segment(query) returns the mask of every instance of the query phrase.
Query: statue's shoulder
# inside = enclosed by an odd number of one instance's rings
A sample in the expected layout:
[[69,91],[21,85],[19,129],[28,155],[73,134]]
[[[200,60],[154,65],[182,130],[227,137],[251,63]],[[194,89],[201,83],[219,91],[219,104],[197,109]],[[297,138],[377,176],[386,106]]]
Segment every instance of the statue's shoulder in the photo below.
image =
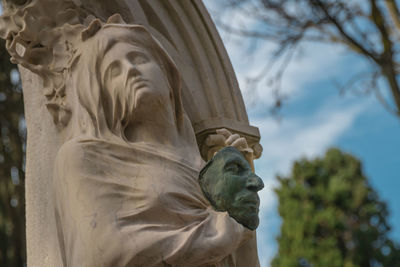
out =
[[56,165],[62,165],[68,168],[79,169],[86,168],[84,169],[95,167],[92,165],[98,165],[99,167],[102,159],[104,159],[103,154],[106,153],[113,153],[109,151],[114,147],[110,143],[103,140],[91,138],[80,137],[71,139],[64,143],[60,148],[57,153],[56,160]]
[[81,156],[83,156],[83,148],[84,146],[80,139],[72,139],[70,140],[69,140],[63,144],[61,146],[57,153],[57,158],[55,159],[63,158],[61,159],[66,159],[66,158],[70,159],[71,157],[75,158]]
[[56,156],[54,168],[54,178],[57,183],[62,182],[67,180],[71,182],[75,181],[78,183],[87,177],[99,175],[99,172],[106,169],[110,165],[102,155],[105,150],[102,148],[103,142],[90,139],[77,138],[69,140],[62,145],[58,151]]
[[87,155],[87,141],[80,138],[77,138],[66,141],[60,148],[57,153],[55,161],[57,167],[61,165],[65,168],[81,168],[85,163]]

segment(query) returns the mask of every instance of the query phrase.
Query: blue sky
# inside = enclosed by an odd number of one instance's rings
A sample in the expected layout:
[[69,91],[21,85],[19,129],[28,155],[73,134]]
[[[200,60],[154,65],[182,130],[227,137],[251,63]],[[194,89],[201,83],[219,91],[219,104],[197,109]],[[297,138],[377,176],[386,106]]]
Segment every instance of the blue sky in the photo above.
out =
[[[262,158],[256,161],[256,171],[264,180],[266,187],[261,193],[261,222],[258,232],[258,241],[261,266],[267,266],[277,250],[276,237],[279,233],[280,221],[277,211],[277,201],[272,189],[276,184],[275,177],[277,173],[284,175],[288,173],[293,161],[304,156],[311,158],[323,155],[327,148],[334,146],[352,154],[362,160],[365,173],[382,200],[386,201],[391,214],[388,220],[392,227],[391,237],[400,242],[400,195],[398,191],[400,187],[400,120],[387,112],[373,96],[359,96],[351,93],[340,95],[335,81],[343,83],[355,73],[369,68],[368,63],[358,57],[353,56],[337,45],[327,45],[307,44],[303,46],[301,55],[294,58],[283,77],[282,90],[290,96],[282,111],[282,118],[280,122],[270,116],[266,107],[272,103],[272,94],[263,82],[251,93],[245,85],[246,77],[254,75],[264,68],[266,60],[273,52],[273,45],[262,43],[255,45],[249,41],[227,34],[220,30],[221,35],[235,70],[244,98],[251,124],[258,127],[261,133],[261,143],[264,149]],[[207,7],[216,9],[214,0],[204,0]],[[249,18],[240,18],[240,23],[253,23]],[[235,22],[238,14],[227,14]]]

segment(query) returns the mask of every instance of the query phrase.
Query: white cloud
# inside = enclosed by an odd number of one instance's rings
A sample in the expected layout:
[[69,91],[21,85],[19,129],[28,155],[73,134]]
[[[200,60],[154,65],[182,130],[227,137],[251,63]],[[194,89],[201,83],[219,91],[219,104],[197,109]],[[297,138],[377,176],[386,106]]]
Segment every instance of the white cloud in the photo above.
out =
[[259,127],[262,138],[261,143],[264,149],[263,155],[260,159],[256,161],[256,169],[259,176],[263,178],[265,183],[265,189],[260,192],[261,202],[260,216],[261,220],[258,237],[259,243],[259,256],[263,266],[269,262],[275,254],[277,249],[275,238],[279,231],[279,219],[276,208],[278,203],[272,188],[277,186],[275,175],[279,173],[286,176],[290,171],[293,161],[305,156],[309,158],[320,155],[340,137],[350,129],[358,115],[367,108],[369,102],[361,102],[356,105],[340,106],[327,105],[310,117],[305,117],[287,118],[280,124],[272,118],[267,118],[252,121],[252,124]]
[[285,172],[294,160],[302,156],[313,157],[322,153],[327,147],[331,145],[347,130],[351,127],[356,118],[367,106],[370,101],[366,101],[355,104],[353,102],[351,105],[342,107],[344,105],[323,107],[316,114],[309,116],[286,118],[280,123],[271,117],[252,121],[252,124],[259,127],[262,138],[261,142],[263,146],[264,150],[262,158],[257,163],[259,170],[269,177],[275,175],[278,171]]
[[[317,81],[328,80],[350,76],[348,69],[343,67],[349,64],[347,59],[349,54],[343,50],[342,46],[334,45],[309,44],[300,51],[292,59],[285,70],[281,83],[281,93],[288,96],[291,101],[295,101],[302,97],[314,88],[310,84]],[[278,70],[281,64],[282,58],[268,69],[268,63],[272,54],[276,47],[274,44],[265,42],[251,52],[244,48],[250,45],[251,40],[242,39],[241,43],[237,42],[229,42],[225,43],[229,55],[236,72],[237,78],[247,106],[260,107],[271,106],[274,102],[274,93],[268,80],[264,78],[258,84],[253,91],[246,83],[246,79],[261,74],[265,77],[271,78]],[[356,74],[358,70],[364,67],[360,61],[356,62],[352,61],[353,68],[352,73]]]

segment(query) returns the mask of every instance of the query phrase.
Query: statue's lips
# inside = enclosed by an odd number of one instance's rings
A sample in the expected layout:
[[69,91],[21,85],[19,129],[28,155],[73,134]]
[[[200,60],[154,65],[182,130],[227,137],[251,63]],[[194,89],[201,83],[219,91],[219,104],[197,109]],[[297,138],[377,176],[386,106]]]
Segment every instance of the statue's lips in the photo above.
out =
[[136,78],[132,80],[132,85],[135,90],[141,89],[141,88],[149,86],[148,85],[148,80],[144,79],[140,77]]
[[251,192],[252,193],[247,193],[243,195],[240,196],[238,200],[240,204],[250,209],[251,211],[256,212],[258,213],[259,209],[260,202],[259,197],[257,193]]

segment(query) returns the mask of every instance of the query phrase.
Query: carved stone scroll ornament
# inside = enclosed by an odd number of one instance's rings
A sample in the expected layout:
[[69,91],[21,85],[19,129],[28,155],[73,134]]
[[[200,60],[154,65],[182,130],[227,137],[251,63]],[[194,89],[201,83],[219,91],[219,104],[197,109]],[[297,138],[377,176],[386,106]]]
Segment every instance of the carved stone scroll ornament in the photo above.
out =
[[[42,77],[46,103],[61,134],[62,144],[56,155],[52,184],[57,244],[60,258],[53,261],[57,266],[258,266],[258,260],[254,245],[254,232],[243,226],[225,212],[214,211],[205,197],[198,183],[197,176],[204,163],[200,155],[192,126],[183,109],[180,92],[180,76],[174,63],[162,47],[143,26],[126,24],[117,14],[104,23],[78,8],[73,2],[65,1],[29,1],[19,8],[8,8],[1,20],[0,35],[7,40],[7,48],[12,56],[12,60]],[[249,228],[254,229],[256,225],[252,223]],[[238,147],[247,148],[245,143]]]
[[51,113],[57,126],[62,127],[68,123],[71,113],[70,107],[67,106],[65,100],[65,88],[66,74],[76,51],[76,46],[80,41],[81,37],[78,33],[82,31],[94,17],[89,15],[79,8],[71,1],[60,1],[45,0],[41,1],[4,1],[5,11],[0,20],[0,37],[6,40],[6,47],[11,56],[11,61],[24,67],[41,77],[43,82],[43,93],[46,97],[47,101],[46,105]]

